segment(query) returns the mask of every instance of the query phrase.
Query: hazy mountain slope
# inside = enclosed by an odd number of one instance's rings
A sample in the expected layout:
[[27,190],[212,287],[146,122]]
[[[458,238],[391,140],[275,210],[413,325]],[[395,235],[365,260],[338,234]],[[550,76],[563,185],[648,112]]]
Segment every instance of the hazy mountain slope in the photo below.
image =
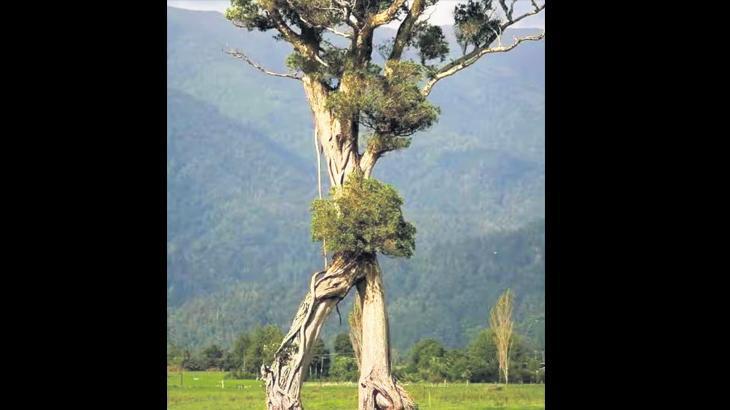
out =
[[306,271],[315,257],[308,258],[316,249],[310,238],[308,207],[314,192],[313,184],[315,180],[311,168],[297,157],[284,150],[260,133],[220,115],[216,108],[178,91],[168,90],[168,158],[167,162],[168,186],[168,304],[176,305],[191,297],[202,295],[242,281],[284,279],[295,269]]
[[290,50],[288,44],[272,40],[272,35],[255,31],[249,32],[236,28],[219,13],[194,11],[168,8],[168,87],[178,89],[217,106],[221,113],[245,124],[254,126],[301,158],[310,159],[314,153],[310,110],[305,104],[303,91],[299,82],[264,75],[240,60],[235,59],[224,53],[223,49],[239,47],[257,61],[271,69],[286,72],[284,61]]
[[[215,341],[225,343],[254,324],[272,322],[286,328],[306,289],[308,275],[322,266],[317,245],[310,240],[308,207],[316,192],[315,164],[310,113],[299,82],[266,76],[221,52],[224,46],[239,47],[269,68],[285,72],[283,62],[290,49],[286,43],[274,42],[269,34],[236,29],[218,13],[168,9],[168,327],[178,343],[198,345]],[[521,318],[539,315],[544,309],[544,265],[540,262],[544,248],[534,245],[543,230],[522,227],[544,215],[544,46],[540,43],[524,44],[511,53],[491,55],[456,76],[441,81],[432,92],[432,100],[443,109],[439,122],[432,130],[415,135],[412,147],[387,156],[376,167],[375,176],[396,186],[405,199],[405,214],[418,228],[416,254],[411,260],[383,259],[388,303],[392,317],[394,345],[402,350],[419,337],[434,336],[451,345],[462,345],[474,327],[486,325],[486,310],[503,287],[513,286],[518,290],[518,309]],[[336,314],[324,329],[326,338],[347,327],[338,328]],[[501,246],[511,249],[497,259],[486,250]],[[340,309],[345,316],[351,302],[345,300]],[[461,282],[469,288],[454,288]]]
[[[496,300],[500,293],[509,287],[517,294],[515,316],[518,321],[530,320],[544,313],[544,276],[545,268],[544,223],[537,222],[515,231],[499,233],[478,237],[468,237],[451,242],[435,244],[433,251],[405,262],[390,260],[384,261],[383,265],[389,297],[388,307],[394,332],[394,344],[402,349],[410,346],[421,338],[433,337],[450,346],[460,346],[473,334],[488,325],[488,310]],[[539,342],[544,340],[544,321],[530,328],[530,334]]]

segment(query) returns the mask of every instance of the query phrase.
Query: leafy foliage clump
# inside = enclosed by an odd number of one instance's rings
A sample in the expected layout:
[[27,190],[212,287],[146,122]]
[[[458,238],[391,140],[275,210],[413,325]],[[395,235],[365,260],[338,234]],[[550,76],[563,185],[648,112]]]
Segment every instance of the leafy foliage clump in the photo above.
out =
[[361,174],[352,174],[341,188],[332,189],[331,199],[315,200],[312,205],[312,238],[317,241],[325,240],[326,251],[337,252],[367,253],[380,252],[389,256],[411,257],[415,248],[415,227],[404,220],[401,208],[403,201],[393,187],[373,179],[365,179]]
[[422,66],[427,66],[427,60],[438,59],[444,61],[449,52],[449,47],[441,27],[427,24],[425,21],[416,26],[411,39],[411,45],[415,47],[418,51]]
[[325,82],[334,87],[340,79],[349,63],[348,56],[348,50],[345,50],[330,46],[325,46],[321,48],[320,56],[321,60],[327,63],[326,67],[316,61],[306,57],[295,51],[287,57],[286,66],[292,70],[306,73],[315,78]]
[[479,1],[469,0],[468,2],[457,5],[454,9],[454,26],[457,41],[462,48],[462,52],[465,53],[470,44],[476,48],[481,47],[490,43],[501,33],[500,19],[495,13],[495,8],[493,4],[493,0],[483,0]]
[[417,64],[409,62],[389,62],[387,68],[391,75],[385,76],[374,70],[351,72],[347,72],[343,78],[343,84],[347,84],[346,88],[332,95],[328,101],[329,108],[340,116],[345,117],[359,114],[361,124],[383,136],[408,136],[418,131],[427,129],[437,121],[440,109],[432,104],[421,94],[418,84],[424,74],[422,67]]
[[264,31],[272,29],[276,26],[274,24],[264,13],[264,9],[259,3],[254,0],[232,0],[230,8],[226,9],[225,17],[238,25],[246,28],[250,31],[256,29],[260,31]]

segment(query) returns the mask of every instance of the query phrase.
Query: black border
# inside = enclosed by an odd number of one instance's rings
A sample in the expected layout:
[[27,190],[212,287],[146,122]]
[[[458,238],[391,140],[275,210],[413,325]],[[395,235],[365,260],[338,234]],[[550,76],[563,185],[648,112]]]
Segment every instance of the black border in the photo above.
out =
[[[31,55],[28,81],[19,81],[22,93],[34,99],[26,127],[33,126],[29,137],[22,134],[34,156],[29,165],[44,165],[42,172],[27,183],[38,197],[19,197],[21,204],[40,203],[32,218],[48,216],[38,227],[28,228],[36,246],[31,257],[34,279],[40,275],[47,289],[30,299],[43,301],[40,315],[27,318],[37,328],[22,340],[40,339],[54,366],[63,366],[64,381],[85,395],[81,401],[93,408],[111,402],[129,409],[156,403],[166,408],[166,146],[166,2],[135,5],[98,3],[43,9],[53,22],[32,26],[44,31],[26,53]],[[639,283],[618,252],[646,237],[634,234],[631,216],[642,218],[652,210],[631,208],[642,188],[626,182],[639,178],[627,167],[643,159],[635,156],[626,160],[622,154],[634,152],[648,129],[631,124],[641,119],[644,100],[637,100],[636,90],[645,90],[646,70],[636,67],[645,48],[616,47],[623,39],[615,33],[630,22],[626,9],[610,13],[601,2],[552,2],[546,10],[546,139],[546,233],[547,237],[546,308],[546,409],[601,407],[596,398],[609,396],[616,380],[625,381],[628,374],[620,332],[626,332],[626,324],[616,320],[629,311],[621,302],[636,295],[628,290]],[[591,372],[585,369],[587,360],[596,360]],[[645,33],[630,33],[636,44]],[[28,170],[28,160],[15,170]],[[74,396],[62,388],[61,397]],[[633,64],[628,72],[623,66],[627,61]],[[38,144],[49,150],[41,154]],[[49,264],[36,267],[35,261]]]

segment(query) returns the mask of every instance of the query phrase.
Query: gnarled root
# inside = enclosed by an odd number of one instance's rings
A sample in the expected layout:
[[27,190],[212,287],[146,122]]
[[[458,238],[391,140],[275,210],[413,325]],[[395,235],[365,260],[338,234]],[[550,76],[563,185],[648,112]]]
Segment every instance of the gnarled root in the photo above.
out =
[[272,410],[303,410],[300,398],[300,390],[305,371],[311,358],[311,350],[324,322],[339,301],[345,297],[350,289],[363,275],[363,270],[358,267],[362,262],[360,257],[344,254],[336,254],[328,270],[314,273],[311,279],[309,292],[300,306],[289,331],[275,354],[272,366],[261,366],[261,377],[265,381],[267,398],[267,409]]
[[361,378],[360,383],[361,390],[359,410],[412,410],[417,409],[415,403],[410,397],[402,386],[399,385],[393,377],[382,372],[371,372],[368,376]]

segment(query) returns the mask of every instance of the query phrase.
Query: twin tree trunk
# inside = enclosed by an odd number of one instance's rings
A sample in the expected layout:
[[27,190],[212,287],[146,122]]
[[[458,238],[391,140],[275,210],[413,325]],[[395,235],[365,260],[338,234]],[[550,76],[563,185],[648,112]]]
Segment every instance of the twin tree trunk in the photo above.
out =
[[[361,329],[354,329],[361,344],[354,349],[359,352],[359,410],[409,410],[416,407],[405,391],[396,382],[391,373],[389,328],[380,268],[375,254],[360,254],[336,253],[331,264],[326,270],[313,273],[310,282],[310,289],[297,311],[290,329],[276,353],[271,366],[262,365],[261,376],[266,385],[268,410],[296,410],[303,409],[300,397],[301,386],[311,358],[311,350],[326,319],[339,301],[345,298],[352,287],[357,289],[355,313],[360,315]],[[357,140],[358,126],[356,120],[337,118],[326,108],[327,88],[317,81],[305,76],[303,80],[305,90],[314,118],[315,131],[325,157],[325,162],[331,186],[342,186],[349,174],[357,170],[370,175],[373,164],[368,164],[366,169],[361,169]]]
[[362,328],[354,330],[359,333],[360,346],[359,355],[360,370],[359,391],[359,409],[412,409],[416,406],[404,390],[396,382],[391,373],[390,339],[388,317],[385,304],[385,298],[380,267],[374,254],[371,261],[363,264],[364,277],[357,285],[358,296],[355,301],[359,307],[353,310],[361,314],[360,323]]

